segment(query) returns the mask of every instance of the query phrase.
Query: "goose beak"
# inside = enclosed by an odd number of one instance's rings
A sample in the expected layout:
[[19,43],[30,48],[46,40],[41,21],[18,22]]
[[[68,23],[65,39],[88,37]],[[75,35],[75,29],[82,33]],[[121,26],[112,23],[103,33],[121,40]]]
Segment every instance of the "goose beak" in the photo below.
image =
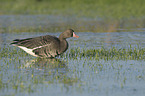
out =
[[73,37],[78,38],[80,37],[73,32]]

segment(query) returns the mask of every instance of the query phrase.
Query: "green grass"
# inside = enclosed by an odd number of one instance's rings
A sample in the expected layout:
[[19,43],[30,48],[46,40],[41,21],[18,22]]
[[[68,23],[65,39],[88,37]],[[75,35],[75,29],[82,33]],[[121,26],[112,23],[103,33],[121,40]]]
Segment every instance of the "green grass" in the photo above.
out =
[[145,7],[144,5],[145,1],[143,0],[117,0],[119,1],[113,0],[62,0],[30,0],[32,1],[26,0],[0,0],[0,14],[42,14],[61,15],[73,15],[77,16],[100,17],[104,17],[108,18],[113,17],[117,18],[132,17],[137,17],[144,16],[145,14],[145,10],[144,12]]
[[[145,59],[144,52],[145,54],[145,49],[143,48],[138,48],[140,47],[136,48],[137,47],[133,48],[123,49],[124,48],[119,49],[114,47],[109,49],[106,49],[102,47],[101,49],[85,49],[87,48],[82,49],[78,48],[73,48],[69,50],[71,51],[67,51],[65,54],[61,55],[61,58],[66,58],[73,59],[84,58],[100,60],[100,59],[109,60],[114,60],[112,59],[119,60],[141,60]],[[16,48],[4,47],[5,48],[0,48],[0,53],[1,51],[0,58],[16,58],[20,57],[24,58],[28,56],[29,57],[33,58],[33,56],[29,55],[20,49]]]
[[75,48],[77,49],[71,49],[69,53],[66,54],[66,57],[71,58],[76,58],[74,59],[81,58],[87,58],[99,60],[101,59],[108,60],[114,60],[112,59],[119,60],[141,60],[145,59],[144,56],[145,49],[135,48],[121,49],[123,48],[119,49],[115,48],[115,47],[108,49],[106,49],[102,47],[101,49],[81,49]]

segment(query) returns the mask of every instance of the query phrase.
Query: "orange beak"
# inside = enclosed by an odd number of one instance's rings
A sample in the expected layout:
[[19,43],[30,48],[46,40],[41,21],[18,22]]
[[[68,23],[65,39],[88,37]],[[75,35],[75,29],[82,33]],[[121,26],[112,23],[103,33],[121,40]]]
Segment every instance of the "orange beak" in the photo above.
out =
[[73,31],[73,37],[78,38],[80,37],[78,36],[77,36]]

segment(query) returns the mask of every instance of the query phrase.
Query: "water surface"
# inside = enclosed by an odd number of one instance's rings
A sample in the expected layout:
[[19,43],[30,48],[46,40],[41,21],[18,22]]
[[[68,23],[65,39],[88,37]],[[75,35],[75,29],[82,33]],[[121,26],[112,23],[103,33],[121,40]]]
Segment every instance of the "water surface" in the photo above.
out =
[[[3,51],[3,48],[10,50],[4,50],[9,54],[13,53],[13,56],[5,56],[1,57],[0,62],[0,96],[9,95],[24,96],[28,95],[37,96],[41,95],[58,96],[91,96],[134,96],[144,96],[145,92],[145,65],[144,60],[109,60],[99,59],[99,60],[87,58],[88,57],[83,57],[75,59],[73,58],[59,57],[55,59],[44,59],[36,58],[32,56],[27,54],[20,49],[9,45],[12,40],[18,38],[23,38],[34,37],[48,34],[53,35],[59,36],[60,32],[55,33],[51,33],[45,32],[43,33],[35,32],[31,33],[26,32],[22,33],[0,33],[0,43],[1,51]],[[81,37],[77,39],[75,38],[69,38],[68,41],[70,46],[67,52],[70,52],[70,49],[74,48],[87,49],[98,49],[103,47],[107,49],[114,47],[119,49],[124,48],[126,49],[132,46],[132,48],[137,47],[144,48],[145,46],[144,41],[145,43],[145,32],[122,32],[108,33],[78,32],[75,33]]]

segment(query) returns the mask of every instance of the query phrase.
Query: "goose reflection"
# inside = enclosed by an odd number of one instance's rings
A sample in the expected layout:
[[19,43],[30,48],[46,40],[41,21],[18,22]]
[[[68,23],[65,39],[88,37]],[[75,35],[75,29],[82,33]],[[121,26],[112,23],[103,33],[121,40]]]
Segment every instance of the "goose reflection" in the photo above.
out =
[[66,62],[65,61],[61,61],[60,59],[55,58],[49,59],[41,58],[37,58],[35,59],[34,59],[30,61],[25,63],[24,67],[27,68],[31,67],[32,69],[32,67],[40,70],[43,69],[52,69],[63,68],[67,68],[66,63],[65,65]]
[[[33,60],[32,60],[28,62],[25,62],[24,71],[25,69],[28,70],[24,72],[26,72],[31,76],[33,77],[34,81],[37,80],[35,81],[40,81],[46,84],[48,83],[52,83],[53,84],[57,82],[58,83],[62,83],[68,86],[72,85],[70,86],[74,85],[73,84],[78,82],[80,80],[77,78],[78,77],[73,75],[72,77],[72,73],[71,68],[70,70],[67,66],[67,64],[68,66],[67,61],[62,61],[59,59],[46,59],[38,58]],[[35,78],[36,77],[38,78]]]

